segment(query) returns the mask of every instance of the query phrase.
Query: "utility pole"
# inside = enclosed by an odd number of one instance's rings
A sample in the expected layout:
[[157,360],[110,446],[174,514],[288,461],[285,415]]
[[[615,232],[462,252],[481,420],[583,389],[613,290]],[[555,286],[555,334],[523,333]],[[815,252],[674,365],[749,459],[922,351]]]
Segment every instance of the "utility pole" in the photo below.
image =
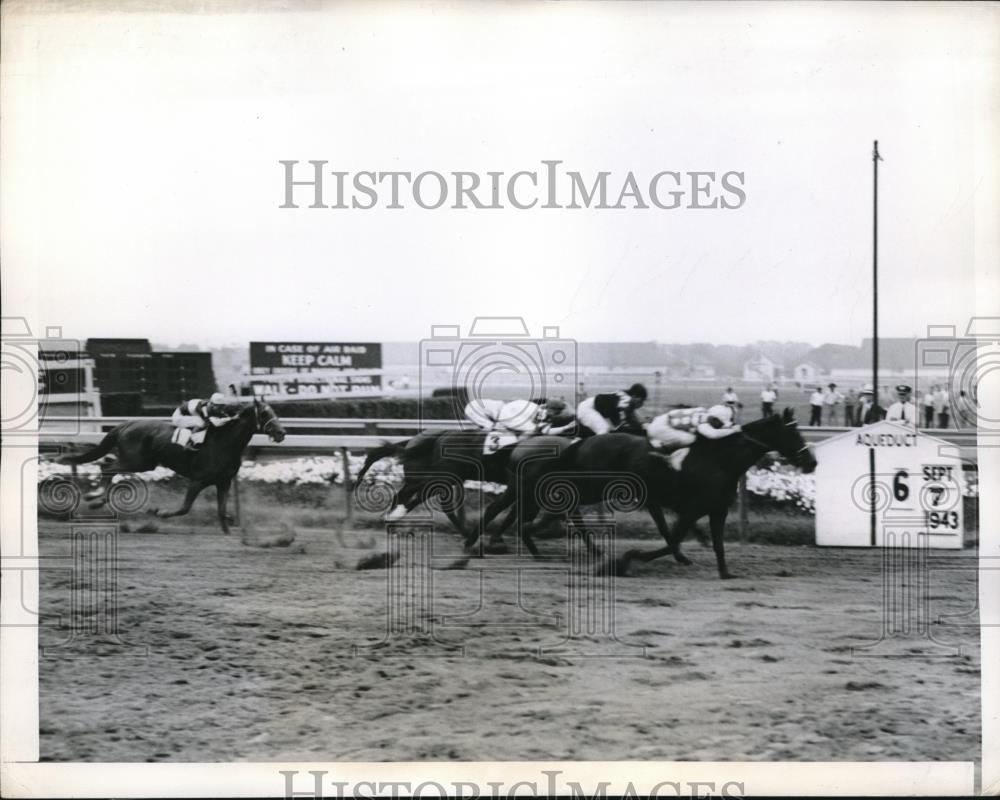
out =
[[[880,406],[880,396],[878,371],[878,162],[882,160],[878,150],[878,143],[875,139],[872,156],[873,164],[873,322],[872,352],[873,422],[882,419],[882,410]],[[877,498],[875,448],[870,448],[869,455],[870,543],[874,548],[877,541]]]
[[878,162],[882,160],[878,150],[878,141],[875,140],[872,155],[873,167],[873,308],[872,368],[874,405],[876,417],[881,416],[879,379],[878,298]]

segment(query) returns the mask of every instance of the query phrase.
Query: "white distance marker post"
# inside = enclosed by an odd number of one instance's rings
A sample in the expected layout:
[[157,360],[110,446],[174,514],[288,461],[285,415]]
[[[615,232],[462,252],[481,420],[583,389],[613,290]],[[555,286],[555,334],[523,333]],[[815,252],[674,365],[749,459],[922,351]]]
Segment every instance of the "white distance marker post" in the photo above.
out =
[[[816,544],[822,546],[875,547],[890,544],[897,547],[923,547],[959,550],[963,544],[964,527],[962,463],[957,446],[899,423],[883,421],[836,436],[815,445],[818,464],[816,471]],[[873,496],[871,476],[873,460],[875,479]]]

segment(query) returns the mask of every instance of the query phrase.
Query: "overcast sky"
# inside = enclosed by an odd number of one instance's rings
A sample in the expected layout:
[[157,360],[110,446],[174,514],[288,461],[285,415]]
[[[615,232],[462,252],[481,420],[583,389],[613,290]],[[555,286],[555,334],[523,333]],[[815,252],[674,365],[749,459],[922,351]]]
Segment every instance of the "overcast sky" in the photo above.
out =
[[[18,123],[2,146],[19,193],[15,232],[8,223],[7,258],[38,275],[38,320],[76,336],[142,336],[160,342],[241,343],[251,339],[394,341],[423,338],[434,324],[469,324],[475,315],[523,315],[535,332],[550,324],[575,339],[739,342],[767,339],[857,343],[871,332],[872,139],[880,139],[882,335],[922,334],[928,324],[963,324],[974,309],[974,194],[984,174],[976,156],[988,114],[996,115],[997,7],[948,5],[512,4],[378,6],[345,4],[330,10],[219,14],[20,14],[16,3],[5,8],[5,107]],[[282,159],[322,159],[341,171],[538,170],[546,158],[587,174],[609,169],[616,187],[629,170],[647,178],[661,170],[744,172],[746,203],[738,210],[419,210],[283,209]]]

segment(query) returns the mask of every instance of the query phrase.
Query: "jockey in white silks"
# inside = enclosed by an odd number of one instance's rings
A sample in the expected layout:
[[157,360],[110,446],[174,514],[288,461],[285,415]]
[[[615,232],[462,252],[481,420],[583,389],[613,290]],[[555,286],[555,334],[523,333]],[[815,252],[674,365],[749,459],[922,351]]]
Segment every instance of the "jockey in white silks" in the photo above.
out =
[[503,401],[476,398],[467,404],[464,411],[467,418],[489,434],[484,443],[484,453],[492,453],[528,434],[535,433],[545,412],[543,407],[533,402],[525,400]]
[[234,399],[217,392],[207,400],[193,399],[184,402],[174,410],[171,420],[176,429],[171,442],[188,447],[195,448],[203,442],[207,433],[208,426],[220,427],[230,423],[235,419],[233,408],[236,404]]
[[652,446],[664,453],[673,453],[671,461],[678,470],[688,449],[700,436],[711,440],[723,438],[741,432],[741,427],[735,423],[733,409],[725,405],[716,405],[706,410],[701,407],[676,409],[653,419],[647,429],[647,434]]

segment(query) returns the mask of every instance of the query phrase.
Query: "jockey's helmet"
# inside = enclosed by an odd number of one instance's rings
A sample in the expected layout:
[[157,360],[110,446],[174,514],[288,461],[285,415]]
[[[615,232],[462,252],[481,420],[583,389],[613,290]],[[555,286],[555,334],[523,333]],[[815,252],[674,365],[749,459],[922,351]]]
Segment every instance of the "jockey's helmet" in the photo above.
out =
[[714,419],[721,423],[723,427],[729,427],[733,421],[733,412],[731,407],[721,404],[710,407],[706,415],[709,420]]
[[209,399],[209,402],[214,405],[221,406],[226,405],[226,396],[220,392],[214,392]]
[[644,401],[648,398],[648,392],[644,385],[640,383],[635,383],[626,390],[626,394],[637,400]]
[[564,401],[557,399],[551,399],[546,401],[545,408],[548,414],[553,415],[559,414],[565,411],[568,405]]

